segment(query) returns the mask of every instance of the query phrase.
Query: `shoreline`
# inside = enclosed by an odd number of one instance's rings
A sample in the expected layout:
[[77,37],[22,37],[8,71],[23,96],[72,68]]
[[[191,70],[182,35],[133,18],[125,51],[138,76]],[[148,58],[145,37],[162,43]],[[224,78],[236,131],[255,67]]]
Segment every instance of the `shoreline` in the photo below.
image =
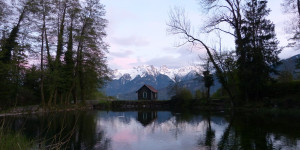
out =
[[198,106],[185,109],[175,109],[168,107],[148,107],[144,105],[141,105],[144,107],[135,107],[134,108],[132,104],[128,105],[131,107],[115,107],[107,106],[111,104],[100,104],[94,105],[88,104],[84,105],[80,104],[74,104],[66,106],[61,105],[51,106],[52,107],[46,106],[44,107],[40,105],[19,106],[10,108],[1,112],[0,113],[0,117],[12,116],[25,115],[41,113],[60,112],[69,111],[84,110],[88,110],[111,111],[166,111],[183,112],[185,111],[198,112],[208,111],[206,112],[216,111],[227,112],[231,111],[236,112],[243,112],[266,113],[283,113],[300,114],[300,110],[299,109],[291,108],[282,108],[260,107],[237,107],[233,108],[229,107],[220,107],[208,106],[202,105],[204,106]]
[[2,111],[4,112],[0,112],[0,117],[12,116],[25,115],[41,113],[58,112],[68,111],[83,110],[93,110],[93,106],[92,105],[88,105],[72,104],[74,105],[64,106],[59,105],[50,107],[48,106],[43,107],[43,106],[38,105],[20,106],[14,108],[13,106],[12,108]]

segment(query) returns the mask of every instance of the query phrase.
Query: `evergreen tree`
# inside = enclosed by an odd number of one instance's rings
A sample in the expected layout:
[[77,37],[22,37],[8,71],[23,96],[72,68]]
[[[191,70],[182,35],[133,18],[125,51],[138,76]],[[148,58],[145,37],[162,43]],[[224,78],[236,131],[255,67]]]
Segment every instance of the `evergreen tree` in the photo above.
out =
[[16,22],[12,27],[6,39],[5,34],[2,38],[0,54],[0,81],[2,81],[0,84],[0,96],[1,94],[0,100],[2,104],[7,105],[15,105],[19,96],[22,84],[22,78],[24,71],[24,65],[26,62],[25,50],[28,46],[28,45],[19,41],[19,38],[28,38],[22,35],[20,30],[28,12],[31,5],[31,0],[25,0],[23,1],[18,1],[20,5],[18,10],[19,12]]
[[97,88],[101,87],[105,82],[108,78],[108,74],[109,70],[106,64],[106,58],[104,54],[107,49],[107,44],[102,40],[106,35],[105,30],[104,30],[107,24],[107,20],[102,17],[105,15],[104,6],[97,0],[86,0],[86,7],[84,7],[81,13],[80,22],[80,29],[76,37],[78,44],[77,44],[75,77],[78,81],[80,98],[84,103],[84,99],[91,98],[92,93],[96,92]]
[[244,80],[240,83],[240,87],[242,98],[249,99],[258,99],[262,96],[264,88],[271,79],[270,74],[275,72],[274,67],[279,61],[278,55],[280,52],[277,47],[278,43],[275,32],[275,26],[270,20],[266,19],[270,11],[267,7],[267,0],[249,0],[246,6],[245,11],[245,17],[244,24],[242,28],[243,40],[243,50],[244,48],[246,58],[243,67],[238,69],[245,69]]
[[205,86],[207,90],[207,91],[206,95],[208,100],[210,97],[210,88],[214,83],[213,73],[212,75],[211,72],[211,67],[208,65],[210,64],[209,60],[208,60],[204,67],[205,67],[205,71],[203,71],[203,76],[204,86]]

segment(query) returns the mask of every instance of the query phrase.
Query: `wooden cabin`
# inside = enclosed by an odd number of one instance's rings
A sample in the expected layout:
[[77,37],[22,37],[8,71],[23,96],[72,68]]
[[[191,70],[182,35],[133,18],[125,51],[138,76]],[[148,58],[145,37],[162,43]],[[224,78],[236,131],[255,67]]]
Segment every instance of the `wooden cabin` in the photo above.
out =
[[136,92],[138,96],[138,100],[157,100],[157,95],[158,91],[156,89],[149,85],[144,85],[137,91]]

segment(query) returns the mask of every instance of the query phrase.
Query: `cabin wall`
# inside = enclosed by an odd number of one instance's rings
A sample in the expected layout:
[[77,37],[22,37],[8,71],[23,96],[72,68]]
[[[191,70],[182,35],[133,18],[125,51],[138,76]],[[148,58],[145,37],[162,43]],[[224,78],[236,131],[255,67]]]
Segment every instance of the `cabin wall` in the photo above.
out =
[[[138,100],[157,100],[157,94],[153,92],[148,88],[144,86],[145,87],[143,87],[139,90],[137,91],[138,95]],[[147,94],[147,96],[148,97],[144,98],[144,92],[148,93]],[[155,96],[156,94],[156,98]]]
[[[151,90],[144,86],[144,87],[141,88],[138,92],[138,100],[151,100],[151,92],[152,94]],[[143,95],[144,91],[145,92],[147,93],[147,97],[145,99]]]

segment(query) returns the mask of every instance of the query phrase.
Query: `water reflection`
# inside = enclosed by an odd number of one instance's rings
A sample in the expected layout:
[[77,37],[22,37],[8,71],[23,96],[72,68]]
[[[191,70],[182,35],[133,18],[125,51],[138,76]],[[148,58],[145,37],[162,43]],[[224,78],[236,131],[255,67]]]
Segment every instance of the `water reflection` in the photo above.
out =
[[43,114],[18,117],[0,118],[10,123],[10,130],[22,132],[28,138],[34,141],[33,149],[70,149],[74,150],[81,149],[90,149],[117,150],[130,149],[134,150],[161,149],[165,150],[172,149],[189,149],[211,150],[218,149],[222,150],[233,149],[296,149],[300,149],[300,117],[296,116],[272,115],[232,113],[211,113],[207,112],[198,114],[193,114],[188,112],[182,113],[173,113],[166,111],[150,111],[144,112],[142,111],[122,112],[86,111],[88,112],[77,112],[57,113]]
[[138,114],[137,120],[144,126],[146,126],[153,122],[157,117],[157,111],[139,111]]

